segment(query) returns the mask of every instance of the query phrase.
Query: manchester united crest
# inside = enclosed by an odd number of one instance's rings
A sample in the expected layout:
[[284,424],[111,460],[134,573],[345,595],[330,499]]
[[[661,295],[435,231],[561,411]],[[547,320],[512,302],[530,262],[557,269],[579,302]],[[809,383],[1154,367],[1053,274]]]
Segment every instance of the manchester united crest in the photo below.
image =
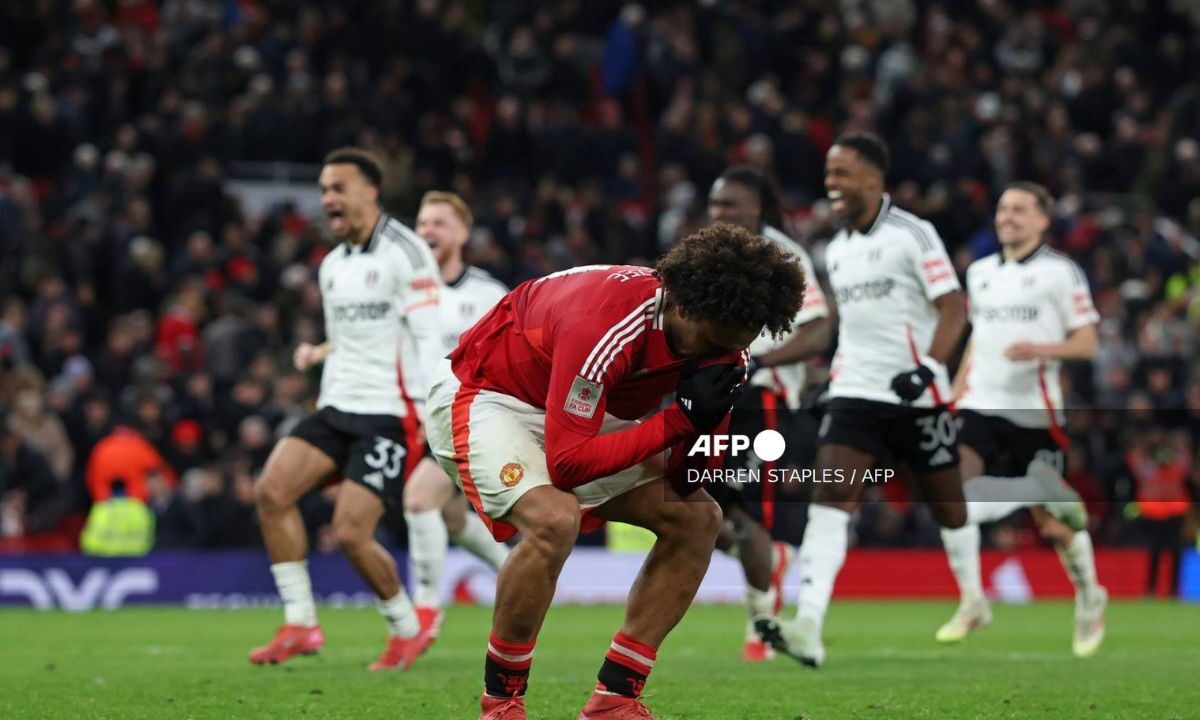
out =
[[515,463],[509,463],[503,466],[499,474],[500,479],[503,485],[508,488],[514,487],[522,480],[525,471],[523,465]]

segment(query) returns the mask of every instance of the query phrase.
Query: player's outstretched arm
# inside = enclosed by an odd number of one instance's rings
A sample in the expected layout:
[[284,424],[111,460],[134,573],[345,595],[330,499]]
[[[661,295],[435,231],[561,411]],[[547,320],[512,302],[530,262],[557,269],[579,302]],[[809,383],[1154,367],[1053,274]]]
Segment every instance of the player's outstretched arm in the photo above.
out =
[[298,371],[303,372],[316,365],[323,363],[332,351],[333,347],[329,341],[316,345],[309,343],[300,343],[295,350],[293,356],[293,364]]
[[1015,361],[1042,359],[1073,360],[1087,360],[1093,358],[1098,351],[1099,344],[1097,327],[1093,324],[1075,329],[1069,334],[1066,340],[1060,343],[1043,343],[1017,342],[1005,349],[1005,355],[1007,359]]

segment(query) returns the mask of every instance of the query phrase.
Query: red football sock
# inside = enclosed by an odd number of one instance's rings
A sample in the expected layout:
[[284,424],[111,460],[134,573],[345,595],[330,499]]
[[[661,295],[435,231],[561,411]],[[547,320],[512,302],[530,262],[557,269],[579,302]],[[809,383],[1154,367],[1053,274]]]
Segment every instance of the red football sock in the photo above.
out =
[[519,643],[502,640],[492,633],[489,637],[485,666],[485,691],[489,696],[500,697],[523,696],[526,691],[534,646],[534,642]]
[[619,631],[615,636],[599,672],[596,690],[629,697],[639,697],[656,660],[656,649]]

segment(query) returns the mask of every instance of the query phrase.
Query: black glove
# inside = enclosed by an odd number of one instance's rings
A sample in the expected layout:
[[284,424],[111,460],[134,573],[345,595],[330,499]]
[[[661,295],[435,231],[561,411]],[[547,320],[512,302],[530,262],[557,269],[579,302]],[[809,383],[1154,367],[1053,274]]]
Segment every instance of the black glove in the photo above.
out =
[[890,386],[905,404],[910,403],[922,395],[926,388],[934,381],[934,372],[929,368],[923,365],[919,365],[912,370],[903,372],[897,375],[892,380]]
[[744,369],[738,364],[711,365],[697,371],[694,359],[685,367],[677,389],[676,402],[698,432],[704,432],[718,425],[740,396],[744,386]]

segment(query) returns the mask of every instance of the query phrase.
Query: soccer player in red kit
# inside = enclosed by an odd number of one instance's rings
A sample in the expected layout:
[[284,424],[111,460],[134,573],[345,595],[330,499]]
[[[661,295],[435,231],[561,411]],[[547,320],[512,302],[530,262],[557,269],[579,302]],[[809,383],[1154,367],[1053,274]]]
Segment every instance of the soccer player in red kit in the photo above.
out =
[[594,693],[579,718],[652,718],[639,697],[662,640],[685,613],[706,571],[721,523],[720,509],[699,489],[683,502],[687,450],[699,434],[720,431],[745,379],[745,350],[764,328],[777,335],[787,331],[802,301],[805,277],[795,258],[759,236],[730,224],[716,224],[678,243],[653,269],[629,266],[583,266],[519,285],[462,337],[457,348],[434,374],[428,400],[427,437],[434,453],[499,541],[522,533],[498,577],[493,624],[486,655],[481,719],[526,718],[523,700],[537,636],[554,593],[557,577],[579,534],[611,519],[651,529],[658,538],[629,594],[626,617],[603,661]]

